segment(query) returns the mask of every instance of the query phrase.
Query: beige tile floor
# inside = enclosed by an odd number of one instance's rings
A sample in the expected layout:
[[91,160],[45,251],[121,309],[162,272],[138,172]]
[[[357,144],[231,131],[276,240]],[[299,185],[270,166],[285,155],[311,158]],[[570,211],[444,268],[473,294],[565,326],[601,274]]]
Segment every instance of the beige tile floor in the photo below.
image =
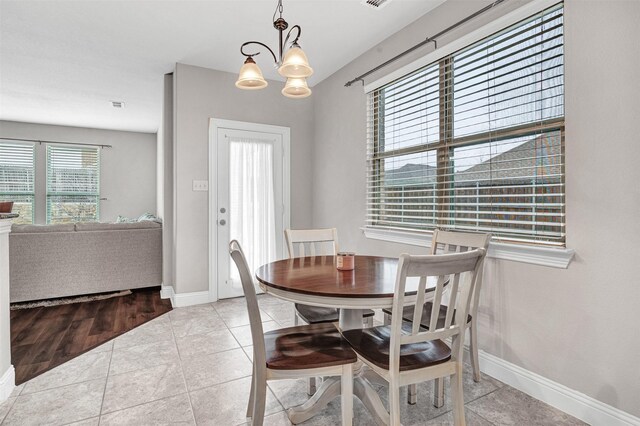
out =
[[[18,387],[8,401],[0,405],[0,424],[5,425],[157,425],[161,424],[244,425],[251,373],[251,339],[246,308],[243,297],[204,305],[176,309]],[[575,425],[583,423],[486,375],[481,383],[473,383],[466,365],[465,380],[466,417],[468,425]],[[265,425],[290,425],[283,410],[306,401],[305,382],[300,379],[269,383]],[[418,405],[403,404],[402,420],[404,425],[446,425],[452,423],[448,393],[445,406],[437,410],[431,403],[432,392],[430,384],[419,385]],[[294,325],[292,304],[268,296],[259,296],[265,330]],[[308,425],[335,425],[340,423],[339,399],[335,399],[323,413],[303,424]],[[374,422],[357,398],[354,404],[354,425],[370,425]],[[379,393],[386,404],[386,388],[379,388]]]

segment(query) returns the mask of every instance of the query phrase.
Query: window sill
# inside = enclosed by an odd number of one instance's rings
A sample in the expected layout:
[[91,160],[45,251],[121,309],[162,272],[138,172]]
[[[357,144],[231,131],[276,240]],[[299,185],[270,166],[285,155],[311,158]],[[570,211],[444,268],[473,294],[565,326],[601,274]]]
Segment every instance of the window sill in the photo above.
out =
[[[570,263],[576,250],[564,248],[556,248],[491,242],[487,256],[490,258],[513,261],[557,268],[566,269]],[[419,246],[426,247],[430,247],[432,234],[429,231],[424,233],[405,231],[368,228],[362,227],[365,237],[372,239]]]

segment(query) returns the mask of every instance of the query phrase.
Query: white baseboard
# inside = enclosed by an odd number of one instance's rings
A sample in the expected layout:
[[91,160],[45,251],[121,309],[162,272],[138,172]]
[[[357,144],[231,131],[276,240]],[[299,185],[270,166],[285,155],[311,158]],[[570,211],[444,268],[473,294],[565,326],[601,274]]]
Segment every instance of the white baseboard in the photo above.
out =
[[13,365],[10,365],[9,367],[0,378],[0,403],[4,402],[10,396],[13,391],[15,387],[15,371]]
[[160,295],[161,299],[170,299],[173,297],[174,293],[173,286],[162,285]]
[[210,302],[209,292],[205,291],[185,293],[175,293],[175,292],[172,286],[163,285],[161,289],[161,298],[165,299],[169,298],[173,307],[176,308],[208,303]]
[[485,352],[480,350],[479,357],[481,371],[529,395],[577,418],[593,426],[626,426],[631,425],[640,426],[640,418],[634,416],[572,389]]

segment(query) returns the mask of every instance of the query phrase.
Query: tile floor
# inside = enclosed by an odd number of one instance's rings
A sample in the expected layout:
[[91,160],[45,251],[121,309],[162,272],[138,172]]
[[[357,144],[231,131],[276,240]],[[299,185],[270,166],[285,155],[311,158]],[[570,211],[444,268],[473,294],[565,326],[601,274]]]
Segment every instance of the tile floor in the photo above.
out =
[[[250,385],[251,363],[251,339],[244,299],[240,298],[174,310],[141,326],[18,387],[8,401],[0,405],[0,424],[5,425],[145,425],[173,424],[224,425],[246,425],[245,411]],[[473,383],[467,366],[465,379],[466,420],[469,425],[575,425],[584,423],[485,375],[481,383]],[[267,403],[265,425],[290,425],[283,409],[303,403],[306,399],[304,380],[270,382]],[[452,423],[448,395],[444,407],[437,409],[431,404],[432,390],[429,384],[419,385],[418,404],[413,406],[403,404],[402,420],[404,425],[446,425]],[[260,303],[265,330],[293,325],[293,309],[291,304],[268,296],[260,296]],[[308,425],[335,425],[340,423],[339,399],[335,399],[322,414],[303,424]],[[372,418],[356,398],[354,405],[354,425],[373,425]],[[386,388],[380,388],[379,393],[386,404]]]

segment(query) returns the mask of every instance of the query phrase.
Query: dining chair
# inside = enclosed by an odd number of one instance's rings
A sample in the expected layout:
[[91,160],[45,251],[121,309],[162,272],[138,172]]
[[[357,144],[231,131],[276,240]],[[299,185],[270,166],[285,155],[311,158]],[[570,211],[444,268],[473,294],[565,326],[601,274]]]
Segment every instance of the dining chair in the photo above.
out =
[[[290,258],[321,255],[329,253],[334,255],[338,252],[337,231],[334,227],[326,229],[309,229],[299,230],[285,229],[285,236]],[[295,304],[295,315],[294,319],[296,326],[298,323],[298,317],[308,324],[327,323],[339,322],[339,313],[338,309],[312,306],[300,304]],[[366,310],[363,315],[365,326],[373,326],[373,321],[374,311],[370,310]]]
[[[445,231],[436,229],[433,234],[430,254],[438,254],[458,252],[463,252],[477,248],[482,248],[487,250],[491,239],[491,234],[485,233],[477,233]],[[478,382],[482,379],[479,365],[479,360],[477,338],[477,313],[482,282],[484,263],[484,258],[478,272],[469,314],[467,318],[467,326],[470,336],[469,350],[474,382]],[[431,317],[433,306],[432,302],[426,302],[422,308],[421,326],[428,329],[428,321]],[[440,407],[444,402],[444,388],[440,380],[439,387],[436,391],[436,406]],[[412,384],[408,391],[408,404],[415,404],[417,399],[416,386]],[[403,309],[403,317],[405,321],[411,322],[414,316],[414,309],[411,305]],[[392,311],[388,309],[383,309],[384,319],[384,324],[390,324]],[[438,316],[440,325],[444,320],[446,315],[446,306],[442,304]]]
[[[337,232],[336,228],[328,228],[324,229],[302,229],[298,230],[288,229],[285,230],[285,237],[290,258],[331,254],[336,255],[338,251]],[[339,310],[335,308],[314,306],[297,303],[294,306],[294,325],[298,325],[300,319],[309,324],[335,323],[339,321]],[[370,310],[365,310],[363,314],[364,325],[367,327],[373,326],[374,311]],[[307,392],[309,395],[313,395],[317,389],[316,379],[310,377]]]
[[250,395],[246,414],[251,420],[252,426],[262,426],[264,417],[268,380],[288,379],[321,376],[341,376],[341,397],[342,425],[351,425],[353,413],[353,365],[357,360],[357,356],[344,339],[334,324],[318,324],[289,327],[264,333],[253,280],[240,244],[235,239],[229,243],[229,252],[239,272],[248,310],[253,347],[253,369]]
[[[287,229],[284,231],[288,250],[289,258],[322,255],[329,254],[334,255],[338,252],[337,231],[334,227],[327,229],[307,229],[297,230]],[[294,322],[296,326],[301,318],[306,324],[328,323],[338,322],[339,318],[339,313],[338,309],[312,306],[295,303]]]
[[[424,304],[426,284],[431,280],[436,281],[433,291],[433,310],[426,330],[420,326],[421,308],[414,309],[413,323],[408,328],[401,315],[392,315],[391,324],[365,329],[346,330],[341,333],[358,354],[358,358],[388,383],[390,425],[400,426],[400,410],[399,393],[400,387],[435,379],[442,381],[444,377],[451,376],[450,384],[452,396],[454,425],[465,425],[462,373],[463,369],[463,347],[466,316],[469,310],[478,271],[486,252],[482,247],[467,252],[437,255],[411,256],[403,253],[399,260],[393,302],[393,310],[398,313],[406,306],[412,305],[420,307]],[[445,306],[444,322],[438,320],[446,285],[450,290],[449,304]],[[407,278],[414,280],[407,289]],[[451,337],[451,346],[444,342]]]

